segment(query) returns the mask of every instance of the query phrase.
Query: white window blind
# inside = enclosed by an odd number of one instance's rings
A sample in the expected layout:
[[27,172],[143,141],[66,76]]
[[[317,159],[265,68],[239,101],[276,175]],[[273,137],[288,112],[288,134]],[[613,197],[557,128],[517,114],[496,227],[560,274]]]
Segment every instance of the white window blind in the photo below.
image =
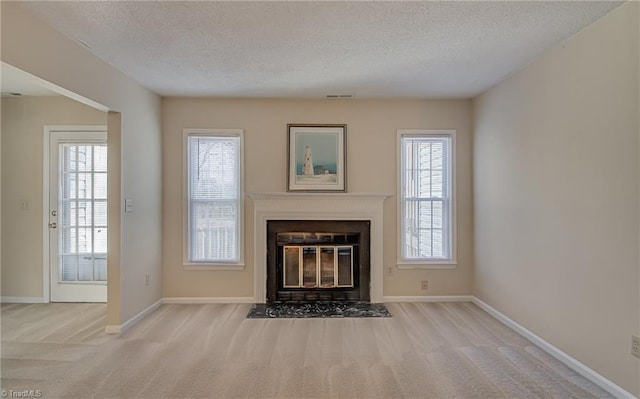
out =
[[107,276],[107,150],[106,144],[82,144],[64,143],[59,146],[61,165],[59,190],[58,190],[60,233],[59,251],[61,270],[60,282],[90,282],[95,281],[106,282]]
[[452,260],[452,139],[451,135],[410,134],[412,135],[401,135],[400,143],[401,159],[400,175],[401,187],[401,236],[400,240],[402,261],[448,262]]
[[241,137],[237,135],[188,135],[188,145],[188,261],[198,263],[236,263],[240,261],[241,203]]

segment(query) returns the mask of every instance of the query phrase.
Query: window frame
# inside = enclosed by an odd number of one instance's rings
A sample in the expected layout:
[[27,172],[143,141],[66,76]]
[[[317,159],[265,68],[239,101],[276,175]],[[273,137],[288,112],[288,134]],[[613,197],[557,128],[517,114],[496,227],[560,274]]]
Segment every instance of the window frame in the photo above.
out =
[[[244,215],[244,184],[245,180],[244,171],[244,129],[201,129],[187,128],[183,130],[183,208],[183,270],[241,270],[245,268],[244,255],[245,242]],[[235,137],[239,138],[239,171],[238,218],[238,260],[234,262],[224,261],[194,261],[190,259],[189,245],[191,236],[190,225],[191,221],[190,176],[190,162],[189,137]]]
[[[457,216],[456,187],[457,183],[456,172],[456,130],[408,129],[397,129],[397,136],[397,194],[397,265],[398,269],[454,269],[457,265]],[[449,207],[450,211],[449,220],[449,232],[448,236],[450,253],[448,258],[408,258],[404,256],[405,245],[403,232],[406,221],[404,216],[405,200],[403,193],[404,153],[403,143],[405,138],[437,138],[439,137],[449,138],[450,142],[448,173],[449,178],[446,183],[449,187]]]

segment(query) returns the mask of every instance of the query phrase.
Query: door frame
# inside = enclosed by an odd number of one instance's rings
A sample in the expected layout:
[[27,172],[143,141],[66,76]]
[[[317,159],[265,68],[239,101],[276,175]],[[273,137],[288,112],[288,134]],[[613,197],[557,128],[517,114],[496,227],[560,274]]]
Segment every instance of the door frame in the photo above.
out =
[[43,303],[51,303],[50,284],[51,280],[50,265],[50,259],[49,220],[50,198],[49,194],[50,184],[50,145],[51,133],[56,132],[107,132],[108,137],[108,130],[106,125],[81,125],[69,126],[45,125],[43,129],[43,196],[43,212],[42,214],[43,218],[42,225],[43,231],[42,236],[43,244]]

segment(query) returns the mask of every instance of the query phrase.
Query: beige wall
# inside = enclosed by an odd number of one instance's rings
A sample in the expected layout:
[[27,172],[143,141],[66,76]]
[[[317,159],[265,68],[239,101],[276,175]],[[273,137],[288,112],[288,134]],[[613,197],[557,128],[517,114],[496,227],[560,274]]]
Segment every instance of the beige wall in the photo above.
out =
[[[286,123],[347,123],[347,183],[349,192],[381,192],[394,194],[384,204],[384,265],[393,267],[393,274],[384,273],[384,296],[440,295],[469,295],[471,290],[472,241],[471,188],[470,102],[466,100],[436,101],[406,100],[258,100],[165,98],[163,102],[163,158],[164,162],[163,249],[163,296],[168,297],[253,297],[253,207],[250,199],[245,200],[245,260],[247,265],[244,271],[187,271],[182,268],[183,194],[183,128],[239,128],[245,130],[245,192],[286,192]],[[453,270],[395,270],[396,254],[396,129],[409,129],[456,129],[458,133],[457,169],[458,211],[458,267]],[[429,279],[429,291],[420,291],[421,279]]]
[[[118,175],[110,174],[109,200],[112,205],[121,203],[123,198],[133,198],[135,206],[134,212],[125,214],[121,206],[118,213],[110,212],[109,226],[120,226],[120,230],[109,230],[109,288],[107,321],[109,325],[120,325],[161,298],[161,220],[162,204],[161,189],[162,179],[160,98],[114,68],[99,59],[84,47],[71,40],[38,19],[16,2],[0,2],[1,18],[2,61],[56,85],[56,90],[67,89],[67,93],[102,106],[107,110],[121,114],[109,118],[108,136],[109,154],[109,170],[114,171],[114,163],[121,168]],[[145,287],[144,275],[150,273],[151,283]],[[119,122],[122,126],[110,126]],[[114,275],[120,280],[111,280]]]
[[[3,217],[2,232],[4,252],[1,259],[2,297],[43,297],[43,166],[43,126],[48,125],[99,125],[106,126],[106,113],[102,112],[61,96],[43,97],[3,98],[1,102],[2,123],[0,136],[3,142],[2,165],[2,211]],[[21,209],[21,201],[27,201],[29,210]]]
[[635,395],[640,395],[640,360],[630,355],[631,334],[639,334],[639,182],[638,15],[638,2],[629,2],[567,41],[549,51],[533,64],[490,90],[474,101],[475,295],[547,341]]

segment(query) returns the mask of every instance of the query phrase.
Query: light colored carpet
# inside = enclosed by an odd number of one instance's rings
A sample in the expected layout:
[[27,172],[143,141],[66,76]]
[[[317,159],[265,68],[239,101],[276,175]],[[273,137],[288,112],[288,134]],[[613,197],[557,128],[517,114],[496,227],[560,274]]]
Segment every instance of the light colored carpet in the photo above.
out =
[[250,305],[164,305],[120,337],[103,334],[106,307],[98,304],[2,304],[1,387],[5,390],[41,390],[43,398],[172,398],[491,398],[607,398],[611,396],[548,355],[471,303],[406,303],[388,305],[392,318],[358,319],[245,319]]

